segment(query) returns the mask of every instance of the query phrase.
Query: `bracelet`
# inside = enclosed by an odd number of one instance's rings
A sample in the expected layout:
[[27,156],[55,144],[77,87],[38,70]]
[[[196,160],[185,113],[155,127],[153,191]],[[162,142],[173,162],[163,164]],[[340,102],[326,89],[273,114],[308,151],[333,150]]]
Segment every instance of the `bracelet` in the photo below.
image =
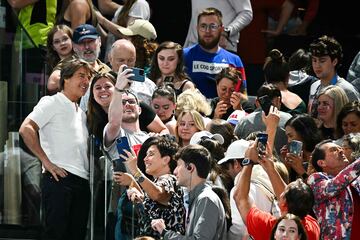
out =
[[115,90],[121,93],[123,93],[127,91],[124,89],[120,89],[116,87],[115,86]]
[[138,169],[137,172],[134,174],[133,175],[134,178],[136,178],[142,175],[140,171]]

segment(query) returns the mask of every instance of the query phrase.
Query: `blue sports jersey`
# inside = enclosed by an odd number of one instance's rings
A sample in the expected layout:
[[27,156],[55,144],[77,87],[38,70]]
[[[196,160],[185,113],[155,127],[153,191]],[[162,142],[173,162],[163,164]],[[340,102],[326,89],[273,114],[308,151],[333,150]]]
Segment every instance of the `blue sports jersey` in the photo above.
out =
[[246,91],[246,77],[244,67],[240,57],[220,47],[216,53],[210,53],[205,51],[201,48],[199,44],[197,44],[190,47],[184,49],[184,55],[186,70],[191,79],[199,90],[208,98],[212,98],[217,97],[215,76],[220,73],[222,69],[230,66],[237,68],[242,74],[244,80],[243,81],[241,89]]

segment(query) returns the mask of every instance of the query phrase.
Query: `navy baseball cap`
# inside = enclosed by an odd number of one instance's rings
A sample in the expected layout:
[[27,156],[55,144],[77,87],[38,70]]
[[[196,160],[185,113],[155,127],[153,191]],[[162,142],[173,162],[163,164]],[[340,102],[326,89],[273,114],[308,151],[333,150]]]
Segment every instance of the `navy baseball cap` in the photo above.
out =
[[100,36],[99,35],[95,27],[89,24],[81,24],[83,25],[79,25],[74,31],[73,36],[73,42],[78,43],[85,39],[96,39]]

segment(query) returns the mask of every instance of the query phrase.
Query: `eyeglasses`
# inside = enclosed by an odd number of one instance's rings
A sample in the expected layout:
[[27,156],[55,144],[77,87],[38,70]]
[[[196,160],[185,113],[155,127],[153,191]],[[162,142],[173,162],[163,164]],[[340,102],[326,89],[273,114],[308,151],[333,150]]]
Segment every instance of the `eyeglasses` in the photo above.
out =
[[126,105],[127,102],[129,105],[133,105],[137,104],[137,101],[134,99],[123,99],[122,102],[123,105]]
[[208,30],[213,32],[218,30],[220,26],[221,25],[213,24],[208,24],[210,25],[205,24],[201,24],[199,27],[199,30],[203,32],[206,32]]

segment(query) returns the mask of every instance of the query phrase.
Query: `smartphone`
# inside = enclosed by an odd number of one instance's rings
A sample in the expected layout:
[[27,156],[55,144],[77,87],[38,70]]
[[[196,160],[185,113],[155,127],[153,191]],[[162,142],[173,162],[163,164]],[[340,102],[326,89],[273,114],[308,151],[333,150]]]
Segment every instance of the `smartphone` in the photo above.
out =
[[270,110],[270,108],[272,104],[270,97],[267,95],[263,95],[265,96],[262,96],[258,98],[260,105],[262,109],[265,113],[265,115],[268,115]]
[[119,155],[119,158],[115,160],[113,160],[113,167],[114,171],[127,172],[125,164],[124,165],[125,159],[121,158],[120,155],[120,154],[126,156],[128,156],[127,155],[124,150],[131,152],[130,146],[128,141],[127,137],[123,136],[125,137],[121,137],[116,140],[116,144]]
[[288,152],[294,154],[298,156],[302,155],[301,154],[303,143],[301,141],[293,140],[288,143]]
[[266,147],[268,138],[268,134],[264,133],[258,133],[257,136],[258,141],[257,145],[257,149],[259,154],[265,154],[266,152]]
[[242,81],[243,80],[239,79],[235,87],[235,91],[234,89],[235,92],[240,92],[242,85]]
[[[129,78],[129,79],[133,81],[144,82],[145,80],[145,74],[144,69],[134,67],[129,69],[132,69],[132,73],[135,75]],[[124,70],[128,68],[130,67],[124,67],[123,71]]]

